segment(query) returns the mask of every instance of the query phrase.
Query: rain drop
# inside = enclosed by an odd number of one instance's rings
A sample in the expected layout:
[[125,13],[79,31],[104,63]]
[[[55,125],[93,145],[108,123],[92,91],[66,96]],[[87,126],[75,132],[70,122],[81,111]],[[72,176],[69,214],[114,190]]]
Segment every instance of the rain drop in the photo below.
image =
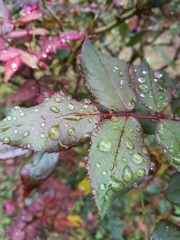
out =
[[144,98],[145,97],[144,93],[140,93],[140,97]]
[[157,78],[161,78],[162,77],[162,73],[158,71],[156,71],[155,73],[154,71],[154,76]]
[[138,80],[138,82],[143,83],[147,82],[146,81],[146,78],[144,77],[139,77]]
[[58,125],[53,125],[55,126],[51,127],[48,133],[48,135],[51,139],[55,140],[59,138],[60,136],[60,126]]
[[75,128],[73,127],[71,128],[67,131],[67,132],[69,136],[72,136],[75,132]]
[[145,169],[141,168],[138,168],[136,172],[136,175],[139,177],[141,177],[145,175]]
[[96,163],[96,167],[99,168],[100,168],[101,164],[100,163]]
[[121,163],[127,164],[128,163],[128,159],[124,157],[122,157],[121,161],[123,162]]
[[93,121],[92,117],[91,119],[90,117],[88,120],[89,123],[92,123]]
[[120,77],[123,77],[124,74],[123,71],[120,71],[119,74]]
[[101,173],[105,176],[107,173],[107,171],[105,170]]
[[174,164],[179,165],[180,165],[180,153],[177,154],[172,157],[172,159]]
[[40,135],[41,138],[44,138],[45,136],[44,132],[43,134],[42,132]]
[[160,105],[164,108],[167,107],[169,103],[165,101],[166,102],[164,102]]
[[119,181],[117,182],[112,182],[109,186],[111,191],[112,190],[114,192],[118,192],[124,188],[125,186],[125,184],[123,182]]
[[5,144],[9,144],[11,141],[12,140],[8,137],[4,137],[2,140],[3,143]]
[[47,124],[44,122],[43,122],[39,125],[42,127],[43,127]]
[[110,141],[108,140],[102,140],[102,141],[98,143],[97,148],[102,151],[105,152],[109,151],[110,150],[112,145]]
[[106,186],[105,184],[101,183],[99,186],[101,190],[104,190]]
[[132,141],[131,142],[130,138],[127,138],[125,142],[126,148],[130,150],[133,150],[134,149],[134,145]]
[[68,107],[69,110],[74,110],[75,107],[74,106],[72,103],[69,103],[67,107]]
[[60,103],[64,101],[58,97],[55,97],[54,100],[55,102]]
[[23,113],[22,111],[20,114],[21,117],[24,117],[25,115],[24,111]]
[[55,113],[59,113],[60,112],[59,108],[56,107],[56,106],[52,106],[51,105],[50,110]]
[[137,188],[138,184],[137,186],[137,183],[133,183],[134,188]]
[[30,133],[29,131],[25,131],[23,135],[23,137],[27,137],[31,134]]
[[142,73],[143,74],[147,74],[147,71],[143,70]]
[[92,191],[93,196],[94,195],[96,195],[96,190],[94,188]]
[[135,164],[139,164],[142,163],[143,159],[142,155],[138,153],[134,153],[132,156],[132,160]]
[[109,200],[109,196],[106,194],[104,197],[104,202],[107,202]]
[[120,82],[120,86],[123,87],[124,83],[124,80],[121,80]]
[[140,84],[138,87],[139,91],[142,93],[147,93],[149,90],[148,86],[147,86],[144,84]]
[[131,169],[128,165],[126,165],[123,170],[123,176],[122,176],[125,182],[126,181],[127,182],[132,180],[133,174],[133,173]]
[[160,95],[158,96],[159,100],[163,100],[165,97],[162,95]]

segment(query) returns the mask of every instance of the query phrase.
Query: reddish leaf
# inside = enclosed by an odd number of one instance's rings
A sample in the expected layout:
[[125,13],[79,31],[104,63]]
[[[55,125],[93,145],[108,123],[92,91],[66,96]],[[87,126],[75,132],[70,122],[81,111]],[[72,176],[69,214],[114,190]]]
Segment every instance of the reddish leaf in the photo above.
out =
[[4,72],[4,81],[6,82],[10,81],[9,80],[18,69],[20,68],[21,64],[21,60],[19,56],[19,55],[15,57],[6,62]]
[[30,29],[29,34],[34,35],[45,35],[49,34],[49,31],[43,28],[37,28],[32,30],[31,31]]
[[13,58],[14,58],[20,54],[20,50],[12,47],[10,47],[4,50],[0,51],[0,61],[5,62]]
[[71,31],[63,33],[60,35],[60,39],[62,43],[73,41],[75,41],[79,40],[83,38],[85,38],[85,34],[80,33],[82,32],[74,31]]
[[20,56],[21,60],[23,63],[31,68],[38,69],[38,58],[33,54],[31,54],[27,52],[21,50],[20,52]]
[[20,29],[18,30],[12,31],[5,36],[8,38],[18,38],[26,35],[27,34],[27,30],[24,30]]
[[0,35],[4,35],[9,32],[13,29],[13,26],[10,12],[9,10],[2,0],[0,0]]
[[2,105],[7,105],[9,103],[23,102],[27,101],[31,99],[35,96],[37,95],[38,85],[36,81],[32,80],[27,80],[22,86],[18,88],[17,92],[13,95],[7,97],[2,103]]
[[5,49],[5,47],[6,41],[2,38],[0,36],[0,51]]
[[20,23],[25,23],[29,22],[33,20],[37,20],[42,19],[43,13],[41,11],[37,10],[34,11],[30,13],[27,13],[27,15],[25,15],[21,18],[16,21],[15,24]]
[[52,96],[55,92],[51,89],[47,87],[43,86],[40,86],[40,93],[37,99],[37,103],[39,104],[43,102],[45,98],[48,98]]

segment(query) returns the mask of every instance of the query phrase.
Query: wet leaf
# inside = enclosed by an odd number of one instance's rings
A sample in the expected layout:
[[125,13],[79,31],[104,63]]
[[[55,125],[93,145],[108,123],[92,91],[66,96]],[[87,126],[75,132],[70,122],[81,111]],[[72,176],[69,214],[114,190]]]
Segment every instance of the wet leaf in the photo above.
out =
[[89,155],[89,159],[87,167],[95,200],[101,218],[103,218],[110,207],[113,201],[117,196],[121,196],[133,188],[138,186],[148,172],[149,168],[149,159],[146,148],[144,146],[142,136],[142,130],[138,121],[134,118],[116,117],[112,117],[111,120],[107,120],[101,123],[93,133],[91,146]]
[[178,173],[177,173],[173,175],[170,180],[169,184],[167,188],[164,192],[165,197],[166,195],[167,200],[176,205],[180,206],[180,200],[179,202],[180,196],[180,174]]
[[179,227],[170,222],[167,222],[163,220],[161,220],[156,226],[154,230],[151,235],[151,240],[175,240],[180,239],[180,231]]
[[168,161],[175,167],[178,172],[180,172],[180,122],[178,122],[171,120],[160,120],[157,126],[156,135],[156,140],[164,150],[164,152],[166,156]]
[[23,166],[21,170],[21,177],[25,186],[28,187],[29,187],[36,184],[40,181],[44,180],[45,179],[53,172],[57,165],[59,160],[60,153],[49,153],[51,154],[45,153],[35,153],[33,156],[33,163]]
[[136,102],[136,98],[135,94],[133,90],[130,86],[131,85],[130,81],[129,70],[128,64],[125,61],[114,58],[104,54],[95,49],[91,44],[89,40],[86,39],[84,43],[82,48],[81,59],[81,67],[83,74],[85,78],[88,89],[93,95],[97,102],[106,107],[112,109],[116,111],[123,111],[130,110],[134,109]]
[[22,148],[26,148],[37,151],[46,151],[51,152],[58,151],[61,149],[66,150],[70,148],[86,141],[90,138],[90,134],[94,127],[99,121],[99,116],[92,116],[92,114],[97,114],[98,112],[97,108],[88,101],[77,102],[76,100],[73,100],[62,92],[59,92],[41,104],[30,108],[22,108],[17,106],[10,111],[9,115],[5,119],[0,122],[0,140],[7,144],[16,145]]
[[144,106],[154,112],[160,112],[170,104],[171,98],[170,88],[163,82],[161,78],[162,76],[159,72],[153,73],[148,63],[144,60],[139,66],[137,69],[134,82],[138,99]]
[[21,65],[21,60],[19,56],[17,56],[13,58],[6,62],[5,66],[4,75],[4,82],[8,82],[15,72],[18,71]]
[[174,90],[172,105],[171,104],[173,114],[177,117],[180,117],[180,83],[178,84],[177,85]]

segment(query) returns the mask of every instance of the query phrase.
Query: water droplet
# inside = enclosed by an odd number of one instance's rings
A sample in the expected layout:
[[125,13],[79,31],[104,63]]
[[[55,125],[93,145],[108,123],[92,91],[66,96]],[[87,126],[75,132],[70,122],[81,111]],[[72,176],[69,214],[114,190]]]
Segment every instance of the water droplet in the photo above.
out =
[[111,121],[116,122],[120,119],[119,118],[115,116],[112,116],[110,119]]
[[44,122],[43,122],[39,125],[42,127],[43,127],[47,124]]
[[142,73],[143,74],[147,74],[147,71],[143,70]]
[[24,117],[25,115],[24,111],[23,113],[22,111],[20,114],[21,117]]
[[169,152],[172,154],[174,151],[172,148],[169,148]]
[[69,136],[72,136],[75,132],[75,128],[73,127],[71,128],[67,131],[67,132]]
[[140,97],[144,98],[145,97],[144,93],[140,93]]
[[134,149],[134,145],[132,141],[131,142],[130,138],[127,138],[125,142],[126,148],[130,150],[133,150]]
[[115,66],[113,70],[113,72],[116,72],[119,68],[116,66]]
[[128,163],[128,159],[124,157],[122,157],[121,161],[123,162],[121,163],[127,164]]
[[87,140],[89,140],[91,136],[91,134],[92,133],[88,132],[84,134],[79,141],[81,143],[87,142]]
[[179,165],[180,165],[180,153],[177,154],[172,157],[172,159],[174,164]]
[[144,84],[140,84],[138,87],[139,91],[143,93],[147,93],[149,90],[148,86],[147,86]]
[[135,164],[139,164],[142,163],[143,159],[142,155],[138,153],[134,153],[132,156],[132,160]]
[[164,102],[160,105],[165,108],[166,107],[167,107],[169,103],[165,101],[166,102]]
[[107,202],[109,200],[109,196],[106,194],[104,197],[104,202]]
[[109,186],[111,191],[112,190],[114,192],[118,192],[124,188],[125,186],[125,184],[123,182],[119,181],[117,182],[112,182]]
[[21,108],[19,106],[15,106],[14,109],[15,110],[19,110]]
[[14,131],[15,134],[19,132],[18,131],[16,128]]
[[104,176],[107,174],[107,171],[104,170],[102,173]]
[[17,118],[15,117],[13,117],[13,120],[17,120]]
[[165,97],[162,95],[160,95],[158,96],[159,100],[163,100]]
[[98,143],[97,148],[102,151],[105,152],[109,151],[110,150],[112,145],[110,141],[108,140],[102,140],[102,141]]
[[128,165],[126,165],[123,170],[123,176],[122,176],[125,182],[126,181],[127,182],[132,180],[133,174],[133,173],[131,169]]
[[124,74],[123,71],[119,71],[119,76],[122,77],[123,77]]
[[100,168],[101,164],[100,163],[96,163],[96,167],[99,168]]
[[144,77],[139,77],[138,80],[138,82],[143,83],[147,82],[146,81],[146,78]]
[[96,190],[94,188],[92,191],[93,196],[94,195],[96,195]]
[[56,107],[56,106],[52,106],[51,105],[50,110],[55,113],[59,113],[60,112],[59,108]]
[[63,151],[66,151],[70,149],[71,147],[67,145],[62,143],[63,142],[58,142],[58,148]]
[[60,126],[58,125],[53,125],[55,126],[51,127],[48,133],[48,135],[51,139],[55,140],[59,138],[60,136]]
[[26,147],[29,148],[31,147],[31,144],[28,143]]
[[137,188],[138,184],[137,186],[137,183],[133,183],[134,188]]
[[141,128],[136,126],[135,128],[137,132],[140,132],[141,130]]
[[74,106],[72,103],[69,103],[67,107],[68,107],[69,110],[74,110],[75,107]]
[[40,110],[36,109],[35,108],[35,112],[38,112]]
[[104,190],[106,186],[105,184],[101,183],[99,186],[101,190]]
[[11,141],[12,140],[8,137],[4,137],[2,140],[3,143],[5,144],[9,144]]
[[141,168],[138,168],[136,172],[136,175],[139,177],[141,177],[145,175],[145,169]]
[[120,86],[123,87],[124,83],[124,80],[121,80],[120,82]]
[[29,131],[25,131],[23,134],[23,137],[27,137],[31,134],[30,133]]
[[45,136],[44,132],[43,134],[42,132],[40,135],[41,138],[44,138]]
[[161,78],[162,77],[162,73],[158,71],[156,71],[155,73],[154,71],[154,76],[157,78]]
[[60,103],[64,101],[58,97],[55,97],[54,100],[55,102]]
[[114,128],[113,126],[114,130],[118,130],[119,128],[119,126],[115,125],[114,124]]
[[128,104],[128,107],[134,107],[136,102],[136,99],[134,98],[132,98]]
[[7,116],[6,118],[9,122],[12,118],[11,116]]

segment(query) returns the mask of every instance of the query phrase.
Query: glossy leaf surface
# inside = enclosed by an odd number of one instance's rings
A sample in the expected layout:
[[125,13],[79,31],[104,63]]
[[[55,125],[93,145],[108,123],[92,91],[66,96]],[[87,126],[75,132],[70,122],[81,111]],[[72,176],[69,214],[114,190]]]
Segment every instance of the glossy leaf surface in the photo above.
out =
[[164,191],[164,195],[165,195],[168,201],[172,202],[172,203],[177,205],[180,206],[180,200],[179,202],[180,196],[180,174],[178,173],[177,173],[173,175],[166,190]]
[[88,89],[99,103],[107,108],[112,109],[116,111],[123,111],[130,110],[134,109],[136,102],[136,97],[134,92],[131,87],[128,64],[124,61],[104,54],[94,48],[91,44],[89,40],[86,40],[83,45],[82,49],[81,58],[81,67],[83,74],[85,78]]
[[180,239],[180,230],[177,226],[170,222],[166,222],[162,220],[156,225],[156,227],[153,232],[151,236],[151,240],[175,240]]
[[160,144],[163,149],[168,161],[180,172],[180,122],[178,122],[171,120],[160,120],[157,126],[156,137],[156,141]]
[[98,112],[96,107],[94,106],[87,100],[80,102],[73,100],[69,97],[65,96],[64,92],[59,92],[46,101],[41,104],[34,107],[29,108],[25,108],[15,107],[9,114],[5,119],[0,122],[0,140],[7,144],[16,145],[22,148],[27,148],[36,151],[46,151],[50,152],[68,149],[74,146],[87,140],[90,136],[91,131],[94,129],[94,125],[98,123],[100,117],[91,115]]
[[122,195],[138,185],[143,179],[148,172],[149,168],[149,159],[146,148],[145,148],[143,143],[141,126],[137,120],[133,118],[120,117],[122,118],[112,117],[112,118],[101,123],[93,133],[92,140],[89,156],[89,161],[87,166],[92,188],[93,188],[92,192],[94,195],[96,204],[102,219],[103,218],[111,205],[112,201],[118,196]]
[[160,112],[169,105],[169,104],[171,100],[171,96],[169,87],[161,80],[161,75],[160,73],[156,74],[154,74],[150,67],[148,63],[144,60],[139,66],[137,69],[135,76],[134,84],[136,89],[137,96],[140,102],[147,108],[154,112]]

